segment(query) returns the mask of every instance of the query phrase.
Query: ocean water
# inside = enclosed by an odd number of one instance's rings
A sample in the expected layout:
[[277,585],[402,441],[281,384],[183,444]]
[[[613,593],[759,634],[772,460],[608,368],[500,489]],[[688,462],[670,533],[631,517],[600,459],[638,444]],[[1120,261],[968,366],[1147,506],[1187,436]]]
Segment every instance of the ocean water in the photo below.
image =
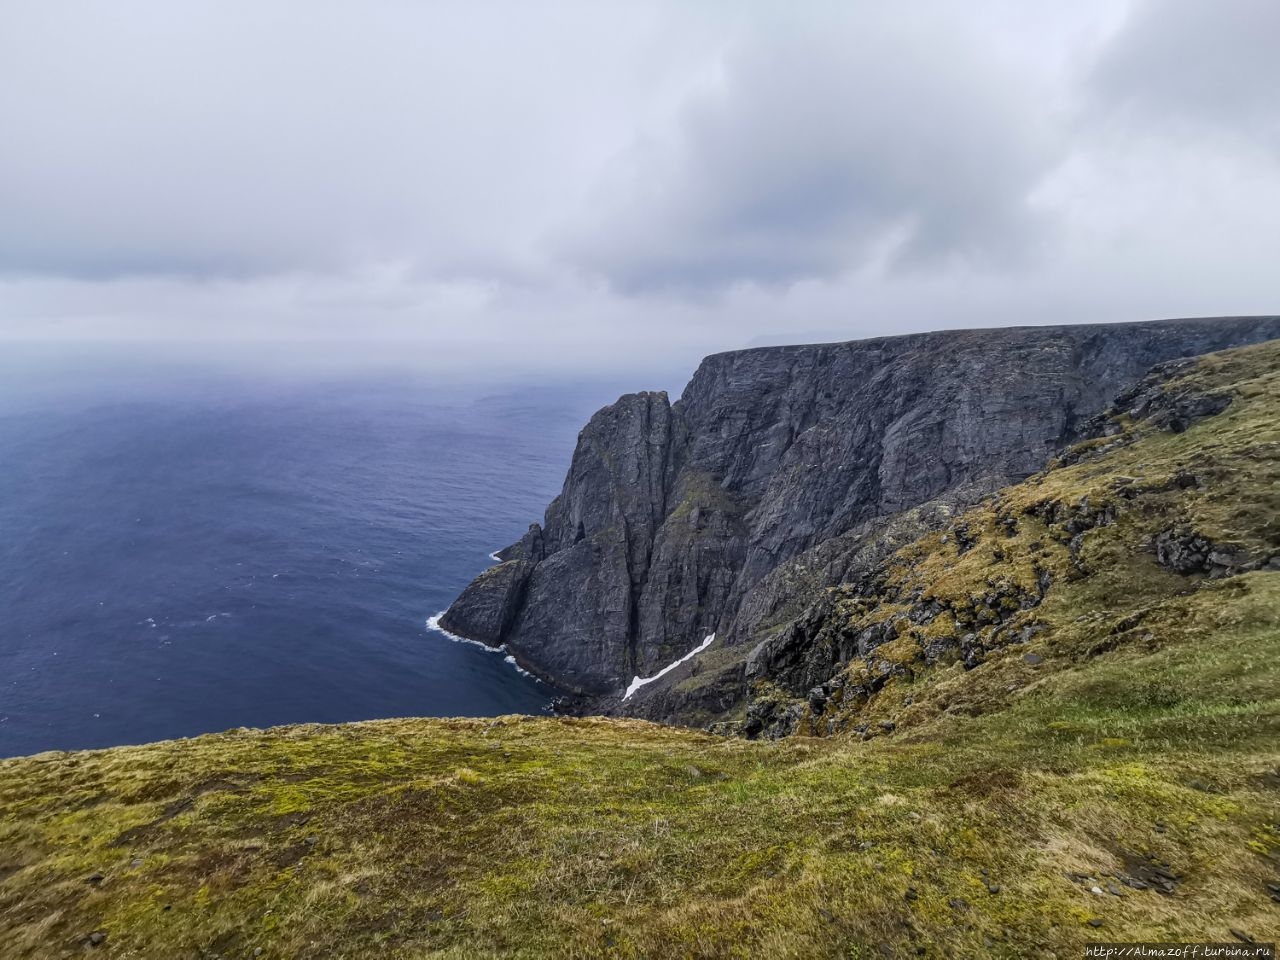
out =
[[100,383],[90,362],[68,364],[48,355],[30,363],[11,353],[0,367],[0,756],[143,742],[238,727],[406,716],[474,716],[543,711],[555,690],[516,671],[500,656],[431,631],[426,623],[489,563],[489,553],[519,537],[560,487],[577,432],[591,411],[618,394],[599,384],[570,388],[440,384],[424,373],[276,376],[213,369],[133,366]]

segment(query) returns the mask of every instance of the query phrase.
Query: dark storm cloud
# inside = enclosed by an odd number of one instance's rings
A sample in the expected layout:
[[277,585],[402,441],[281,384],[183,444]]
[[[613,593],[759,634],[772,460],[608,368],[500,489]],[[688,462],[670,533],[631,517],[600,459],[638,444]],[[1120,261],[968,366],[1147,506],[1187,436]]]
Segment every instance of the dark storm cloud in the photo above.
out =
[[904,22],[865,12],[801,26],[789,24],[748,37],[728,52],[717,75],[689,96],[669,130],[641,138],[623,154],[597,190],[598,206],[567,243],[571,259],[625,289],[718,287],[740,281],[775,283],[836,276],[878,260],[916,266],[955,258],[997,264],[1020,258],[1044,226],[1028,205],[1029,193],[1058,157],[1043,106],[1011,67],[987,49],[963,43],[964,25],[947,16]]

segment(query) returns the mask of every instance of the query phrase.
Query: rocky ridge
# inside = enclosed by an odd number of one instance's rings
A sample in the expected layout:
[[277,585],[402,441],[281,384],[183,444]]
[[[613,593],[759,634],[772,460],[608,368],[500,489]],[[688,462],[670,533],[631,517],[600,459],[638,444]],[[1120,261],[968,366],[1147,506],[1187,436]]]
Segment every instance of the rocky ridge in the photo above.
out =
[[[1028,667],[1047,670],[1049,657],[1080,662],[1125,644],[1163,645],[1162,608],[1212,592],[1218,583],[1254,572],[1280,573],[1280,540],[1273,489],[1280,474],[1280,450],[1270,412],[1280,381],[1280,341],[1194,359],[1163,363],[1090,423],[1091,436],[1070,448],[1030,479],[992,494],[936,530],[836,586],[815,592],[805,611],[752,649],[743,668],[747,705],[743,719],[726,727],[753,737],[851,732],[865,739],[895,732],[903,722],[917,722],[931,700],[949,710],[956,704],[936,694],[938,677],[970,674],[990,660],[1019,656]],[[981,710],[998,709],[1002,694],[983,698]],[[981,686],[977,673],[965,685]]]
[[[595,414],[579,438],[562,492],[521,541],[499,552],[501,562],[476,579],[442,617],[446,630],[493,645],[505,644],[526,668],[590,700],[583,707],[680,722],[705,722],[746,703],[749,653],[808,607],[815,590],[853,581],[902,545],[943,524],[983,496],[1036,473],[1048,458],[1097,427],[1097,414],[1156,364],[1280,336],[1280,317],[941,332],[836,344],[744,350],[707,357],[674,405],[663,393],[630,394]],[[713,648],[622,704],[620,694],[634,676],[651,676],[715,632]],[[1168,412],[1171,427],[1198,413],[1181,409]],[[694,687],[680,682],[696,671],[703,675]]]

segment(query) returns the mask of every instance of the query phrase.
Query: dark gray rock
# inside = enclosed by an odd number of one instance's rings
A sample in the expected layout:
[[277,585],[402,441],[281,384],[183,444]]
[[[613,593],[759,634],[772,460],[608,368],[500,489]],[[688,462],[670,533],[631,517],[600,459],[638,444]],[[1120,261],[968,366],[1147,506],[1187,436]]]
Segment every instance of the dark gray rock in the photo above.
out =
[[474,580],[441,618],[441,626],[451,632],[493,646],[500,646],[523,606],[526,586],[534,569],[544,558],[542,529],[534,523],[521,540],[497,553],[500,563],[484,572]]
[[441,626],[451,632],[495,647],[500,645],[522,607],[526,585],[536,566],[526,561],[509,560],[489,569],[469,585],[441,619]]
[[[1022,480],[1073,442],[1124,388],[1126,410],[1150,410],[1160,392],[1138,382],[1153,365],[1280,336],[1280,317],[940,332],[835,344],[742,350],[706,358],[674,406],[663,393],[630,394],[595,415],[580,436],[563,490],[523,541],[498,553],[504,562],[471,584],[441,621],[448,630],[491,644],[506,643],[529,667],[573,692],[605,697],[608,710],[670,720],[685,714],[679,687],[695,668],[687,664],[623,702],[618,697],[633,675],[650,676],[716,632],[718,646],[742,647],[736,664],[718,660],[723,682],[696,684],[702,707],[725,701],[727,688],[764,677],[801,654],[802,637],[784,625],[802,614],[818,589],[850,581],[901,545],[1001,486]],[[1230,400],[1187,396],[1158,412],[1179,430]],[[789,687],[802,697],[832,674],[798,668]],[[754,720],[772,732],[799,720],[791,705]],[[967,666],[976,666],[985,654],[958,637],[952,643]],[[877,637],[833,639],[851,649],[874,647]],[[1077,517],[1077,525],[1107,519]],[[832,648],[828,661],[849,652]]]
[[1160,564],[1182,575],[1203,574],[1213,578],[1222,578],[1265,568],[1276,569],[1275,556],[1254,555],[1232,544],[1217,544],[1187,527],[1162,531],[1153,538],[1152,547]]
[[1169,392],[1164,386],[1170,377],[1187,369],[1194,361],[1189,357],[1158,364],[1136,385],[1118,396],[1113,405],[1113,412],[1121,412],[1135,419],[1147,419],[1155,426],[1166,428],[1174,432],[1184,432],[1194,421],[1223,412],[1232,403],[1229,395],[1217,393],[1207,394],[1190,390]]

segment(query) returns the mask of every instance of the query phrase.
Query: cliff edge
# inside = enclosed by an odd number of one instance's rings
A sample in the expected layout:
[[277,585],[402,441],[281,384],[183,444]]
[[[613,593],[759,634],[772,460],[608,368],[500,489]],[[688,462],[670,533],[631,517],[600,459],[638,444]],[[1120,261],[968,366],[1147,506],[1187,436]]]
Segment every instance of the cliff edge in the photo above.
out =
[[[1280,337],[1280,316],[938,332],[832,344],[742,350],[707,357],[675,404],[663,393],[629,394],[595,414],[580,435],[562,492],[522,540],[499,552],[500,562],[469,585],[440,621],[451,632],[492,645],[505,644],[528,669],[566,689],[593,698],[589,708],[680,722],[706,722],[744,704],[749,652],[802,612],[816,589],[843,583],[984,496],[1027,477],[1081,435],[1081,426],[1156,363]],[[717,642],[698,661],[622,700],[633,677],[651,677],[714,634]],[[695,695],[671,693],[680,675],[696,668],[714,673]]]

